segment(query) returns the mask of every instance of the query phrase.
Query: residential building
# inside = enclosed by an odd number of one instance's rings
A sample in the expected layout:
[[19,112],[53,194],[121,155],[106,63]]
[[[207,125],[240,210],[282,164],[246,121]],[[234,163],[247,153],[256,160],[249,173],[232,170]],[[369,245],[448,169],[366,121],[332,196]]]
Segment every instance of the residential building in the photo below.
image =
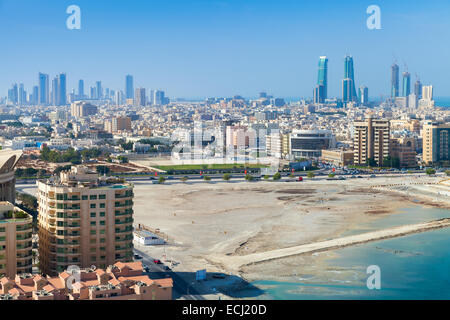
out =
[[38,199],[39,221],[39,245],[40,267],[42,272],[53,275],[64,270],[71,265],[75,265],[85,268],[93,265],[104,267],[119,261],[131,261],[133,254],[133,186],[120,180],[103,177],[83,166],[77,166],[68,171],[64,171],[48,180],[37,182],[38,191],[37,195]]
[[97,106],[91,104],[83,101],[78,101],[71,104],[71,115],[77,119],[97,114],[98,110]]
[[146,104],[146,93],[145,88],[137,88],[136,91],[135,96],[135,100],[134,100],[136,105],[139,106],[145,106]]
[[125,263],[119,262],[104,269],[90,268],[76,270],[66,270],[53,277],[39,275],[25,274],[9,277],[0,278],[0,300],[173,300],[172,294],[173,282],[172,278],[158,279],[154,280],[143,274],[142,262],[133,262]]
[[0,276],[4,275],[12,277],[19,273],[29,273],[32,269],[32,224],[33,220],[32,216],[23,211],[9,202],[0,202]]
[[450,163],[450,123],[442,123],[427,121],[423,126],[423,131],[422,135],[423,141],[423,162],[426,164],[443,163],[441,162]]
[[411,137],[401,137],[399,138],[392,138],[391,141],[390,151],[392,159],[398,159],[400,168],[413,168],[417,166],[415,139]]
[[354,165],[370,165],[370,159],[374,161],[379,166],[383,166],[383,159],[390,155],[390,124],[389,120],[375,119],[370,117],[364,121],[358,122],[354,122],[354,138],[353,142],[354,154]]

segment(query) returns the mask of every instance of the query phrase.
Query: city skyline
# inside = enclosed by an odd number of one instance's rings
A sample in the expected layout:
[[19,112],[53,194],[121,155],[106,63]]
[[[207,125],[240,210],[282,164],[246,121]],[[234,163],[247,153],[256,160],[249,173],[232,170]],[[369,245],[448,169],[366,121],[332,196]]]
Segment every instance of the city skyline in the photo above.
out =
[[[328,77],[328,96],[341,96],[342,59],[347,52],[356,58],[357,82],[366,85],[374,97],[390,95],[389,67],[393,60],[406,61],[410,69],[419,74],[423,83],[433,83],[439,96],[446,96],[445,75],[450,71],[449,67],[439,65],[439,58],[450,52],[448,45],[427,34],[441,34],[449,22],[438,17],[450,6],[447,2],[435,0],[425,4],[417,3],[405,7],[402,0],[395,3],[381,2],[382,30],[368,30],[366,24],[368,3],[355,3],[337,4],[325,0],[326,12],[317,4],[302,4],[286,0],[284,7],[265,1],[249,1],[244,4],[234,1],[161,4],[152,2],[131,4],[79,1],[83,19],[82,30],[69,30],[65,27],[67,0],[55,5],[48,0],[37,4],[28,1],[4,1],[0,3],[0,30],[8,30],[9,50],[0,53],[1,66],[3,75],[0,81],[2,95],[11,84],[23,82],[30,89],[38,72],[57,74],[65,71],[68,75],[68,92],[77,85],[79,78],[90,84],[101,78],[104,87],[123,88],[123,75],[133,74],[135,86],[150,88],[162,87],[174,97],[243,96],[252,96],[263,89],[277,96],[290,97],[312,97],[311,84],[317,81],[316,58],[325,54],[329,60]],[[153,40],[141,41],[141,48],[131,50],[127,44],[145,38]],[[343,40],[336,35],[352,32],[352,38]],[[411,51],[410,41],[422,44]],[[123,39],[119,45],[111,43],[111,38]],[[311,21],[315,26],[314,32],[307,31]],[[208,80],[214,75],[214,81]]]
[[[77,84],[78,87],[69,88],[66,83],[66,73],[58,73],[53,80],[51,85],[48,83],[50,75],[39,72],[37,86],[33,85],[28,86],[30,90],[23,92],[24,88],[28,88],[21,81],[12,83],[8,90],[8,97],[14,93],[17,101],[21,100],[22,94],[30,93],[30,101],[34,101],[34,92],[38,87],[38,100],[39,104],[48,104],[55,100],[54,93],[54,82],[62,76],[64,85],[63,91],[68,95],[73,92],[77,98],[82,99],[87,98],[100,99],[104,98],[103,89],[110,90],[115,93],[118,93],[126,99],[136,99],[136,93],[134,81],[134,76],[130,74],[125,74],[125,82],[123,87],[113,88],[106,88],[102,87],[102,81],[95,81],[89,95],[84,91],[85,79],[80,79],[72,82]],[[291,96],[282,98],[304,98],[314,100],[316,93],[320,97],[321,104],[328,98],[341,100],[345,102],[352,101],[358,101],[359,93],[356,89],[355,71],[353,57],[354,56],[346,55],[343,60],[344,68],[344,74],[341,78],[341,94],[334,96],[328,96],[328,66],[329,60],[327,56],[320,56],[319,59],[317,83],[313,90],[313,94],[309,96]],[[366,97],[369,100],[378,100],[382,97],[385,99],[390,97],[407,96],[411,93],[411,74],[406,69],[402,74],[402,90],[400,93],[399,82],[399,66],[394,62],[390,69],[390,74],[386,73],[386,78],[390,77],[391,89],[390,94],[388,93],[378,96],[375,95]],[[413,86],[419,86],[421,89],[422,84],[416,72],[416,80]],[[154,99],[153,94],[153,89],[149,88],[149,95],[147,96],[150,101]],[[205,95],[200,97],[175,97],[178,98],[194,98],[204,99],[212,96]],[[60,93],[58,93],[58,99],[56,105],[65,105],[61,101]],[[256,92],[247,97],[250,98],[257,98],[257,92]],[[417,93],[419,91],[416,87],[412,93]],[[139,86],[139,89],[147,89],[143,86]],[[234,97],[237,93],[230,95]],[[446,97],[444,94],[440,97]],[[4,96],[0,94],[0,98]],[[44,97],[46,93],[48,97]]]

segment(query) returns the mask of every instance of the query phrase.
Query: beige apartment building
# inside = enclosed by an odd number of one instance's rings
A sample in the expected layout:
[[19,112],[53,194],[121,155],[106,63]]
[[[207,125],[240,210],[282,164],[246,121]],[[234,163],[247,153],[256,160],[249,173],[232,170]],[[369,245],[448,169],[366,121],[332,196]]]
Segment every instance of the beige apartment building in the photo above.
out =
[[105,122],[104,128],[107,132],[111,133],[115,133],[123,131],[131,131],[132,127],[131,126],[131,118],[127,117],[116,117],[112,119]]
[[3,275],[13,277],[17,274],[32,272],[32,216],[24,212],[9,202],[0,202],[0,276]]
[[399,159],[399,166],[402,168],[412,168],[417,166],[415,139],[411,137],[402,137],[400,138],[395,138],[391,139],[391,157]]
[[22,155],[22,151],[2,150],[0,153],[0,201],[8,201],[14,204],[15,200],[15,174],[14,169],[17,163]]
[[390,120],[374,119],[370,117],[366,121],[358,122],[354,122],[354,140],[353,144],[354,152],[354,165],[366,165],[369,163],[369,159],[373,159],[379,167],[383,165],[383,159],[390,155]]
[[423,125],[422,139],[423,137],[423,159],[422,159],[425,164],[430,164],[442,162],[450,162],[450,123],[446,123],[446,124],[428,121]]
[[78,101],[71,104],[71,115],[76,118],[80,118],[89,116],[97,114],[98,110],[97,106],[82,101]]
[[133,261],[133,185],[118,179],[102,177],[83,166],[75,166],[69,171],[64,172],[45,181],[37,181],[38,195],[39,217],[38,221],[39,233],[39,251],[41,271],[46,274],[54,275],[65,270],[68,266],[75,265],[85,268],[93,265],[102,268],[120,261]]

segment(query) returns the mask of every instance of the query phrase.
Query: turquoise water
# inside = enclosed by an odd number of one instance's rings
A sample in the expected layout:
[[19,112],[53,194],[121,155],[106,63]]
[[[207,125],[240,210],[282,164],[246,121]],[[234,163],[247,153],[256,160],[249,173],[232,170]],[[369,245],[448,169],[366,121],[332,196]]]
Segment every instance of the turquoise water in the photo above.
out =
[[[442,229],[434,231],[379,241],[332,251],[335,255],[331,258],[326,258],[326,266],[319,267],[327,273],[303,275],[296,281],[287,282],[273,281],[258,281],[251,283],[265,292],[259,299],[307,300],[316,299],[436,299],[450,299],[450,229]],[[362,226],[357,233],[398,225],[422,222],[450,216],[449,210],[437,209],[410,208],[403,210],[402,214],[392,215]],[[368,276],[366,270],[369,265],[378,265],[381,270],[381,290],[369,290],[366,285]]]
[[435,98],[435,105],[441,107],[445,107],[450,108],[450,97],[437,97],[439,98]]

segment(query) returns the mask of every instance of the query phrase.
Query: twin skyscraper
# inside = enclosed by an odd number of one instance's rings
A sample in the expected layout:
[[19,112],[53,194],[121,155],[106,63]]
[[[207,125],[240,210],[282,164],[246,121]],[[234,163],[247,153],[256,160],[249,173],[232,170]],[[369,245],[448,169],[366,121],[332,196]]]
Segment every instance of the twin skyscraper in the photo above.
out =
[[[344,78],[342,81],[342,98],[343,102],[355,102],[358,100],[358,96],[356,90],[355,80],[354,75],[354,71],[353,58],[347,55],[345,58],[345,63]],[[324,103],[328,96],[328,58],[325,56],[321,56],[319,60],[318,82],[314,90],[314,103]],[[360,93],[361,99],[367,100],[367,89],[365,86]]]

